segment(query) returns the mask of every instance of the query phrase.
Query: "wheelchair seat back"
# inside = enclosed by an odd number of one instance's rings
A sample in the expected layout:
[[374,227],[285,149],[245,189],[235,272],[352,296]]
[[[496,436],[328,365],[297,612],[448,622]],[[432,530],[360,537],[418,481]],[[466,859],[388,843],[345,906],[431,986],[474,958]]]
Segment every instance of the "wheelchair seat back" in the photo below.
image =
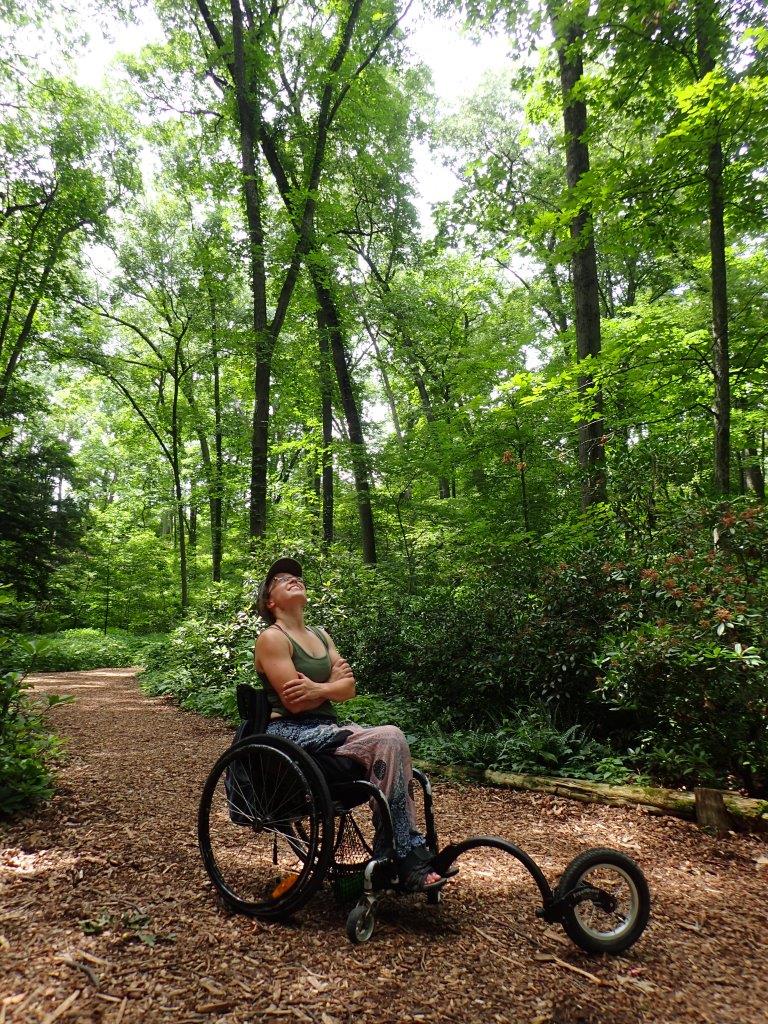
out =
[[272,711],[266,694],[263,689],[258,689],[248,684],[238,684],[236,690],[237,706],[240,717],[243,721],[251,723],[251,728],[243,735],[248,735],[265,732]]

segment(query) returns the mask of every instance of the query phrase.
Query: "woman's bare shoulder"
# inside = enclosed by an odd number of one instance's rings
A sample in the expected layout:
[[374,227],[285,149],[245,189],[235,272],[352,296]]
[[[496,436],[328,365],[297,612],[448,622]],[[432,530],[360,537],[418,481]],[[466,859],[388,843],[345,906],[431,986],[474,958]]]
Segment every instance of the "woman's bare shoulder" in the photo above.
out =
[[290,648],[290,642],[286,636],[279,628],[273,627],[269,627],[262,631],[256,641],[255,650],[267,653],[280,653],[284,651],[286,647]]

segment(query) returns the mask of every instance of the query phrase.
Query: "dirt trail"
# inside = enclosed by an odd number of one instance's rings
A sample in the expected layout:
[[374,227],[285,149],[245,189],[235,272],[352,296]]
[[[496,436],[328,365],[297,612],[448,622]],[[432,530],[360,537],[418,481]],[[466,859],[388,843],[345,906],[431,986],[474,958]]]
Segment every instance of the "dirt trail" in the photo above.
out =
[[144,698],[130,669],[36,676],[37,689],[76,696],[76,703],[55,709],[51,718],[68,743],[68,763],[61,769],[59,795],[40,814],[2,826],[0,857],[0,1022],[227,1023],[297,1021],[318,1024],[398,1024],[405,1021],[519,1024],[763,1024],[768,1021],[768,870],[760,865],[768,852],[764,841],[750,836],[711,840],[689,823],[634,812],[475,786],[436,785],[437,822],[444,842],[483,832],[506,836],[528,849],[553,881],[573,856],[590,845],[613,845],[638,858],[648,876],[654,898],[653,920],[641,942],[621,959],[588,957],[575,948],[560,929],[537,922],[534,886],[523,872],[503,856],[465,862],[439,908],[413,897],[382,906],[373,940],[354,948],[343,935],[346,910],[321,893],[289,927],[228,915],[218,908],[202,870],[195,837],[195,815],[203,779],[231,736],[224,726],[181,711],[167,701]]

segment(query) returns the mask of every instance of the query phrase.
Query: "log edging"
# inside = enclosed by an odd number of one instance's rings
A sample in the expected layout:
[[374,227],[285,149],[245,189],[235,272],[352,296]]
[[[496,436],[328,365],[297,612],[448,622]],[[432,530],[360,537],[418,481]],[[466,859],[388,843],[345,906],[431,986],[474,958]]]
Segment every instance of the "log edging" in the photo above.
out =
[[[415,765],[429,773],[467,782],[478,782],[530,792],[540,792],[588,803],[597,803],[613,806],[641,806],[651,813],[672,816],[691,821],[696,821],[695,797],[693,792],[673,790],[660,787],[632,785],[614,785],[578,779],[546,777],[426,763],[416,760]],[[731,791],[722,791],[725,805],[739,830],[764,832],[768,830],[768,801],[746,797]]]

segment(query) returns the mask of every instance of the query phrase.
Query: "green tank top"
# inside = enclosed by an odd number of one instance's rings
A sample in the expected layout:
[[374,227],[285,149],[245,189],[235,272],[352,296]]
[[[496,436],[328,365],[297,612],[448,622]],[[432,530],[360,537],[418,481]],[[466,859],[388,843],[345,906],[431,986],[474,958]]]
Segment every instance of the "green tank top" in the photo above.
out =
[[[284,630],[277,626],[289,640],[292,648],[291,658],[297,671],[318,683],[327,682],[331,672],[331,664],[327,641],[323,632],[314,627],[308,627],[322,642],[324,649],[323,655],[316,657],[307,652]],[[310,715],[326,717],[338,721],[337,714],[332,702],[328,700],[312,711],[293,713],[284,707],[277,693],[264,673],[258,672],[272,711],[291,718],[299,718]]]

